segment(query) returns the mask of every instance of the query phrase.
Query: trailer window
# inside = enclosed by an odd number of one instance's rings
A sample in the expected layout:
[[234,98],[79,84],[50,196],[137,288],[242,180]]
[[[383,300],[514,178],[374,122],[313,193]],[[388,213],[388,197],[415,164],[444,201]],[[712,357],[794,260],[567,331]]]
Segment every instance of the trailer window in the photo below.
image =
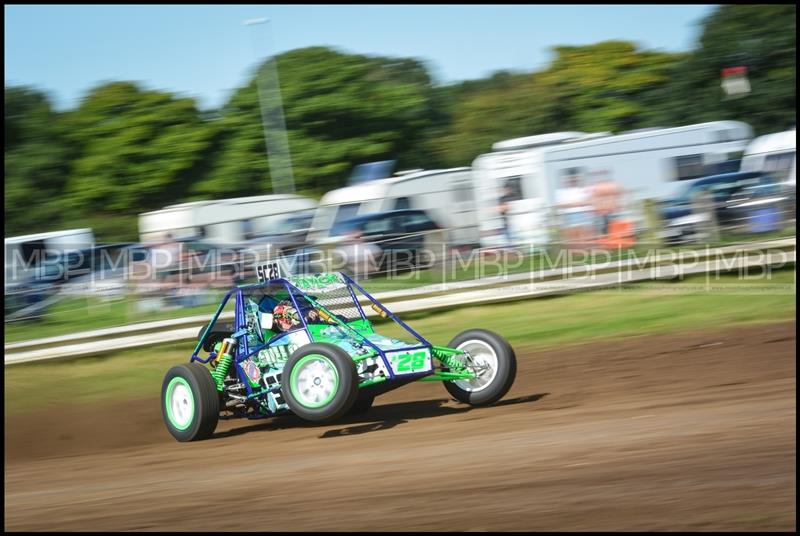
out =
[[405,215],[405,221],[403,222],[403,226],[406,231],[416,231],[426,227],[431,229],[435,224],[429,216],[424,212],[412,212]]
[[457,203],[465,202],[469,202],[473,201],[472,190],[472,186],[470,181],[462,180],[454,182],[453,187],[453,191],[454,201]]
[[331,227],[331,231],[330,236],[336,236],[333,232],[333,228],[337,226],[341,222],[347,220],[356,216],[361,203],[352,203],[350,204],[345,204],[337,206],[337,211],[335,216],[334,221]]
[[393,210],[403,210],[411,208],[410,205],[410,201],[408,197],[400,197],[395,199],[394,208]]
[[725,142],[733,140],[731,134],[732,131],[728,129],[723,129],[715,132],[716,136],[716,142]]
[[524,197],[522,195],[521,176],[514,176],[506,179],[503,183],[503,192],[502,196],[506,202],[520,200]]
[[370,220],[364,223],[364,234],[369,235],[387,234],[391,232],[392,228],[392,220],[388,218],[377,218],[379,219]]
[[702,155],[686,155],[684,156],[680,156],[673,159],[676,172],[676,180],[689,180],[702,177],[706,174]]
[[764,164],[764,171],[770,174],[779,182],[783,182],[788,176],[794,164],[796,152],[786,152],[784,153],[774,154],[766,156]]

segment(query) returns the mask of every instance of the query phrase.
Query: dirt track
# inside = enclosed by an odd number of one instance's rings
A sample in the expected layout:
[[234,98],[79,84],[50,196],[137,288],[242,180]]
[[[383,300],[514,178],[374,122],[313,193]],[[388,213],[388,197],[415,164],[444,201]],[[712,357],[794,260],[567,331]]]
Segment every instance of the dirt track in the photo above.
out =
[[72,409],[25,418],[6,417],[5,530],[594,530],[796,530],[796,377],[795,326],[794,322],[688,336],[657,336],[578,346],[566,350],[520,355],[517,381],[505,400],[492,408],[470,409],[449,400],[441,384],[414,384],[380,398],[371,413],[332,425],[311,427],[291,417],[265,421],[221,423],[214,440],[180,445],[169,436],[161,422],[157,388],[152,399],[125,406]]

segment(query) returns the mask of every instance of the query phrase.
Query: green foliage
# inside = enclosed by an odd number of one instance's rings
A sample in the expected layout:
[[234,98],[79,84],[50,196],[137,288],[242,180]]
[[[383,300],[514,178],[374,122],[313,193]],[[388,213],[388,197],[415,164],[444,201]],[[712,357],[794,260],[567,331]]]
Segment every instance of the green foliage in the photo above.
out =
[[66,140],[63,126],[58,120],[58,115],[51,108],[46,95],[34,89],[25,87],[6,87],[5,94],[5,224],[7,234],[30,233],[47,230],[52,223],[62,218],[62,208],[60,197],[67,179],[71,154]]
[[[668,88],[669,101],[665,101],[662,116],[675,123],[685,123],[726,119],[742,120],[752,125],[759,135],[788,129],[796,124],[796,5],[743,5],[723,5],[703,22],[703,32],[696,50],[681,65]],[[752,93],[742,97],[727,97],[721,87],[721,69],[736,66],[746,66]]]
[[645,101],[648,95],[669,81],[668,73],[681,56],[676,54],[641,51],[637,51],[634,45],[626,42],[609,41],[582,47],[556,47],[557,57],[553,64],[541,77],[550,97],[555,101],[555,114],[572,129],[591,131],[620,131],[647,126],[644,121]]
[[517,78],[508,85],[468,94],[458,104],[454,113],[450,131],[436,146],[443,159],[450,165],[471,165],[471,161],[478,155],[491,149],[492,143],[505,139],[552,131],[548,114],[547,104],[543,97],[543,89],[534,75],[525,75]]
[[220,118],[213,122],[214,158],[206,175],[194,183],[189,191],[194,199],[256,195],[270,193],[270,177],[255,81],[252,80],[249,85],[236,91],[220,112]]
[[632,43],[610,41],[593,45],[555,48],[556,58],[544,72],[522,75],[504,74],[495,78],[495,84],[481,91],[465,91],[453,114],[452,130],[440,145],[444,160],[451,164],[468,165],[478,154],[490,150],[492,143],[504,139],[563,130],[598,131],[618,131],[649,126],[647,111],[653,93],[669,81],[669,73],[682,56],[674,54],[638,51]]
[[[377,160],[397,158],[402,165],[424,165],[427,160],[417,151],[418,141],[430,124],[432,87],[425,67],[415,60],[374,57],[344,54],[324,47],[313,47],[288,52],[276,58],[296,187],[298,191],[319,195],[343,184],[355,164]],[[223,192],[250,195],[269,192],[269,170],[260,110],[258,80],[262,83],[261,91],[269,92],[272,72],[264,63],[256,72],[248,85],[236,91],[222,111],[219,157],[207,178],[194,189],[198,192],[219,194]],[[264,95],[263,100],[269,104],[271,95]]]
[[[97,87],[86,96],[81,106],[64,119],[69,125],[69,136],[80,154],[73,164],[66,190],[65,203],[73,213],[87,219],[102,219],[109,216],[134,215],[147,210],[160,208],[168,201],[181,199],[185,190],[192,185],[195,170],[201,165],[210,147],[213,130],[203,123],[192,99],[180,98],[164,92],[143,90],[131,82],[114,82]],[[135,239],[137,234],[135,228],[121,231],[108,238]]]

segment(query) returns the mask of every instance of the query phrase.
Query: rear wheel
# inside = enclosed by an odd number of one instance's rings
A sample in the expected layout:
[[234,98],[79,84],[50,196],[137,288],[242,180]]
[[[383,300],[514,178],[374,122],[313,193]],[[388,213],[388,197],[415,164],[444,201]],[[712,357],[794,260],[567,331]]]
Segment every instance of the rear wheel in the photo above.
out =
[[161,405],[164,421],[170,433],[179,441],[191,441],[209,438],[213,433],[219,420],[219,395],[214,381],[207,368],[196,363],[176,365],[168,371],[162,383]]
[[302,347],[293,353],[287,361],[283,370],[281,391],[291,411],[303,419],[316,422],[334,421],[349,411],[355,402],[358,395],[358,379],[355,364],[345,351],[335,345],[324,343],[313,343]]
[[445,388],[457,400],[475,406],[492,404],[504,396],[512,386],[516,373],[516,359],[513,349],[507,341],[499,335],[489,331],[480,329],[473,329],[460,333],[450,343],[448,347],[466,351],[469,355],[468,362],[476,372],[477,377],[470,380],[444,381]]

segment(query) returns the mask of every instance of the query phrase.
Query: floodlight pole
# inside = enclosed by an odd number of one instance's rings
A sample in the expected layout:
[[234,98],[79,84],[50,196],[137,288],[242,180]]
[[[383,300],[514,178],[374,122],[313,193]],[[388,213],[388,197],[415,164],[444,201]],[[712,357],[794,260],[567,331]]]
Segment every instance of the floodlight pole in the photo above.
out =
[[[256,82],[268,161],[270,169],[272,192],[294,194],[295,188],[288,139],[285,123],[277,69],[277,60],[273,55],[269,55],[263,69],[256,72]],[[244,25],[252,27],[270,22],[269,18],[257,18],[244,21]],[[255,32],[252,32],[254,53],[258,59]],[[268,88],[264,88],[265,82],[271,84]],[[272,98],[272,107],[267,100]]]

